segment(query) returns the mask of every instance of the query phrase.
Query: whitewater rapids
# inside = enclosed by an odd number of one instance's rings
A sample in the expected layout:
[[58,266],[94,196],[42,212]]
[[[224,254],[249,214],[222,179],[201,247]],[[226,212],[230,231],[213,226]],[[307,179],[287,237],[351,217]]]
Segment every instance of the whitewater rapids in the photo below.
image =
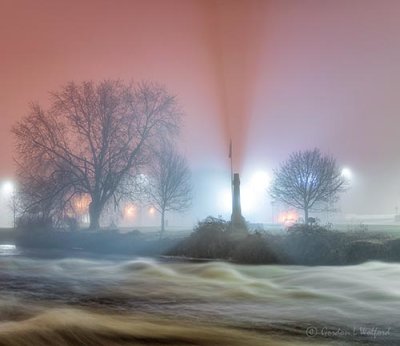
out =
[[375,262],[354,266],[339,267],[265,266],[244,266],[219,262],[189,263],[140,259],[133,260],[59,259],[34,259],[18,256],[2,256],[0,260],[0,345],[234,345],[352,345],[356,344],[385,345],[398,345],[400,341],[400,265]]

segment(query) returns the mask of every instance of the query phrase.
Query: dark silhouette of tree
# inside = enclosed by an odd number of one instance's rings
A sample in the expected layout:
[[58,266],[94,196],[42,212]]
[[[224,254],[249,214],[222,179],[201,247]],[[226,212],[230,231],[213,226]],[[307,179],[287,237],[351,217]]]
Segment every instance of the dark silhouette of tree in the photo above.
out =
[[175,98],[159,85],[145,82],[134,85],[128,85],[120,81],[106,80],[98,83],[84,82],[79,84],[72,82],[68,84],[59,91],[51,94],[51,103],[47,112],[38,105],[32,105],[30,114],[17,124],[13,129],[16,139],[18,174],[21,193],[25,202],[25,211],[51,215],[64,214],[75,197],[89,196],[90,228],[97,230],[100,226],[100,217],[106,204],[119,195],[124,194],[129,186],[126,182],[132,179],[143,165],[147,164],[150,158],[149,152],[153,142],[161,136],[167,137],[177,133],[179,126],[180,112]]
[[304,221],[307,225],[309,221],[309,211],[314,210],[322,205],[327,205],[338,199],[338,194],[346,188],[346,180],[337,166],[334,158],[322,155],[318,149],[302,151],[294,152],[285,163],[281,165],[279,169],[274,172],[274,178],[270,190],[270,194],[274,200],[282,202],[287,205],[304,211]]
[[154,153],[154,158],[150,164],[149,171],[146,195],[148,196],[149,202],[161,215],[161,228],[160,239],[165,231],[165,214],[169,211],[181,212],[186,210],[191,206],[192,194],[191,173],[185,158],[179,153],[172,144],[164,141]]
[[9,201],[8,206],[12,214],[12,223],[14,230],[16,227],[16,225],[19,208],[20,208],[19,205],[20,202],[18,198],[18,191],[17,193],[16,188],[15,186],[11,192],[11,193]]

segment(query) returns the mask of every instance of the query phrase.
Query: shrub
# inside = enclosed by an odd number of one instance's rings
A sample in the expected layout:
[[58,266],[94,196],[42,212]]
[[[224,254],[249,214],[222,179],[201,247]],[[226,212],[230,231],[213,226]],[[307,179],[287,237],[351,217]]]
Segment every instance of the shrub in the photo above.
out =
[[345,250],[347,246],[348,237],[344,234],[339,232],[329,230],[319,225],[310,225],[298,224],[289,228],[287,236],[282,237],[279,247],[282,252],[287,256],[289,262],[297,264],[313,265],[318,264],[322,265],[343,264],[346,260],[346,255]]
[[69,216],[65,217],[63,221],[63,225],[62,225],[65,230],[70,231],[78,231],[79,229],[79,223],[77,219],[73,217],[67,217]]
[[390,261],[400,261],[400,240],[399,238],[397,239],[393,239],[389,240],[384,243],[384,247],[387,254],[387,259]]
[[210,216],[207,217],[207,218],[202,221],[200,221],[193,231],[198,232],[226,232],[229,228],[229,223],[223,219],[221,218],[217,218]]
[[240,241],[235,242],[235,245],[232,256],[232,259],[238,262],[249,264],[264,264],[279,263],[280,261],[277,256],[272,249],[271,244],[266,236],[260,233],[256,232],[255,234],[248,235],[247,237]]
[[362,240],[358,240],[360,241],[355,241],[350,244],[347,253],[347,264],[357,264],[373,260],[384,260],[387,254],[384,250],[385,246],[381,243],[372,241]]
[[50,231],[54,229],[54,224],[52,218],[44,216],[40,214],[25,214],[17,219],[16,226],[17,231],[22,232],[41,232]]
[[206,219],[198,223],[190,237],[184,240],[180,243],[167,254],[172,255],[184,256],[193,258],[214,259],[228,259],[243,263],[254,264],[277,263],[278,258],[271,249],[266,235],[258,232],[244,237],[229,233],[230,223],[220,218],[208,217]]
[[232,248],[232,241],[228,233],[229,223],[222,219],[208,216],[205,220],[199,222],[194,231],[188,238],[184,240],[171,250],[168,254],[173,255],[183,256],[197,258],[215,258],[224,259],[229,258]]

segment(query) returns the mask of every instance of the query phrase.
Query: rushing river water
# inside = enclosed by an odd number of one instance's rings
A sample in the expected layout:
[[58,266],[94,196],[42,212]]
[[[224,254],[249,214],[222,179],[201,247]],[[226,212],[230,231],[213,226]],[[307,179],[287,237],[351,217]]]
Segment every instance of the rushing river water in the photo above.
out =
[[122,260],[78,259],[74,258],[54,259],[29,258],[20,254],[16,248],[0,246],[0,345],[307,345],[311,344],[322,345],[400,345],[400,265],[372,262],[356,266],[338,267],[262,266],[244,266],[218,262],[190,263],[159,261],[148,259]]

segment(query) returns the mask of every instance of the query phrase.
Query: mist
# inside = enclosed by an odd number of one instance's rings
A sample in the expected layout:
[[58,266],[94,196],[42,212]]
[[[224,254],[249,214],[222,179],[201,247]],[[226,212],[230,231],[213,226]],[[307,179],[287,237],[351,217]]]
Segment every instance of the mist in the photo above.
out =
[[400,85],[400,2],[395,0],[89,0],[85,1],[5,0],[0,3],[0,346],[5,345],[220,345],[395,345],[399,339],[400,210],[400,172],[398,96]]
[[[400,82],[397,64],[399,53],[397,42],[399,4],[395,1],[358,1],[339,5],[334,1],[306,1],[299,3],[292,1],[172,1],[122,1],[116,6],[104,1],[95,3],[47,4],[45,0],[34,4],[28,1],[3,4],[1,14],[3,51],[1,69],[2,80],[0,110],[2,119],[1,174],[4,180],[13,175],[11,126],[27,112],[29,102],[36,101],[46,104],[49,91],[55,90],[66,81],[110,78],[159,80],[167,85],[179,98],[186,115],[182,142],[194,172],[212,175],[215,167],[229,175],[228,145],[232,138],[235,170],[242,172],[263,169],[270,172],[294,150],[317,147],[335,156],[342,165],[350,167],[354,172],[354,186],[346,195],[340,207],[343,214],[393,214],[399,199],[397,137],[398,120],[396,87]],[[190,224],[207,215],[207,205],[200,199],[195,201]],[[258,218],[265,222],[271,211],[268,202]],[[218,194],[210,185],[210,194]]]

